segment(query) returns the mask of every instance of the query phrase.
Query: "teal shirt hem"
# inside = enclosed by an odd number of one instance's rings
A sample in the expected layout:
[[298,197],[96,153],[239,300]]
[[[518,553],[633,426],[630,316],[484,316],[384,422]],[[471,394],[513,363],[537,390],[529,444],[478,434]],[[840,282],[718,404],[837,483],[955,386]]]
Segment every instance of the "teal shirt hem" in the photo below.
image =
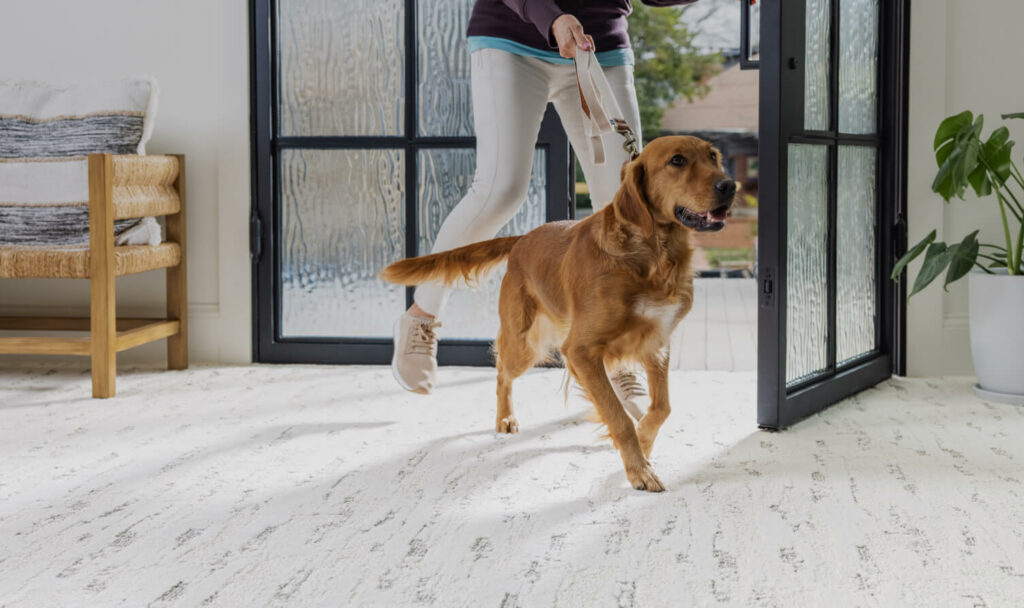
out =
[[[574,60],[561,57],[558,52],[541,50],[516,42],[502,38],[487,36],[471,36],[467,38],[470,52],[486,48],[499,49],[513,54],[537,58],[554,64],[572,64]],[[632,49],[627,48],[598,52],[594,54],[601,66],[608,67],[634,64],[634,55]]]

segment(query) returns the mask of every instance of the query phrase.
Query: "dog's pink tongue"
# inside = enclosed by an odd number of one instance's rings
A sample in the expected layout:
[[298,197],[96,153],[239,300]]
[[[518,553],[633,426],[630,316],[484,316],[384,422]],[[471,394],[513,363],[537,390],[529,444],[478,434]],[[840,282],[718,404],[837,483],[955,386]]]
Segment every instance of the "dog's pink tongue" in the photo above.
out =
[[724,221],[728,215],[728,211],[724,211],[719,213],[709,211],[706,215],[707,221],[712,221],[717,222]]

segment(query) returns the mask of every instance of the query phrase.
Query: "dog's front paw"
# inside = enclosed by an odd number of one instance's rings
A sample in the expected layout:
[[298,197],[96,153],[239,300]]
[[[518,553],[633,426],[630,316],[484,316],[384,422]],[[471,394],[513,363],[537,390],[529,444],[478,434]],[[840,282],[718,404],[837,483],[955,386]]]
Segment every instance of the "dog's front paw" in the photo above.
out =
[[499,433],[511,434],[520,432],[518,422],[514,416],[509,416],[507,417],[498,419],[496,423],[496,431]]
[[627,477],[634,489],[652,492],[661,492],[666,490],[664,485],[654,472],[650,464],[646,464],[641,467],[633,470],[626,469]]

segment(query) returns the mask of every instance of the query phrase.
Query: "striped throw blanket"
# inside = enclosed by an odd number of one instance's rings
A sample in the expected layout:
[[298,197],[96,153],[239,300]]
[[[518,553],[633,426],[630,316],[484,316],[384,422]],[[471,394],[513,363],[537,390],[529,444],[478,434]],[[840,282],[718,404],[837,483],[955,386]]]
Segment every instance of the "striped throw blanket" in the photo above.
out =
[[[110,82],[60,88],[37,82],[0,81],[0,245],[43,246],[79,246],[88,243],[88,182],[87,155],[91,153],[144,154],[146,144],[152,132],[157,96],[157,85],[153,79],[143,77]],[[160,226],[153,217],[115,221],[116,244],[159,244],[161,236]]]

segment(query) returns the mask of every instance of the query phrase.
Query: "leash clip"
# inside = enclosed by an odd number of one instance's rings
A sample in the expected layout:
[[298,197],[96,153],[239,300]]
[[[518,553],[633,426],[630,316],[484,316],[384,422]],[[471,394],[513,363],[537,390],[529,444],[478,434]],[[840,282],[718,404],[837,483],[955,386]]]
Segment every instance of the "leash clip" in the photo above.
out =
[[625,139],[622,145],[623,150],[627,152],[630,157],[630,161],[636,160],[639,156],[639,152],[636,135],[626,122],[622,119],[612,119],[612,125],[615,131]]
[[590,140],[592,157],[595,164],[604,164],[604,152],[600,134],[614,131],[624,138],[623,148],[629,155],[630,161],[637,160],[639,153],[638,138],[623,118],[623,114],[617,103],[604,74],[592,51],[578,51],[574,63],[582,110],[587,119],[586,126],[586,133]]

